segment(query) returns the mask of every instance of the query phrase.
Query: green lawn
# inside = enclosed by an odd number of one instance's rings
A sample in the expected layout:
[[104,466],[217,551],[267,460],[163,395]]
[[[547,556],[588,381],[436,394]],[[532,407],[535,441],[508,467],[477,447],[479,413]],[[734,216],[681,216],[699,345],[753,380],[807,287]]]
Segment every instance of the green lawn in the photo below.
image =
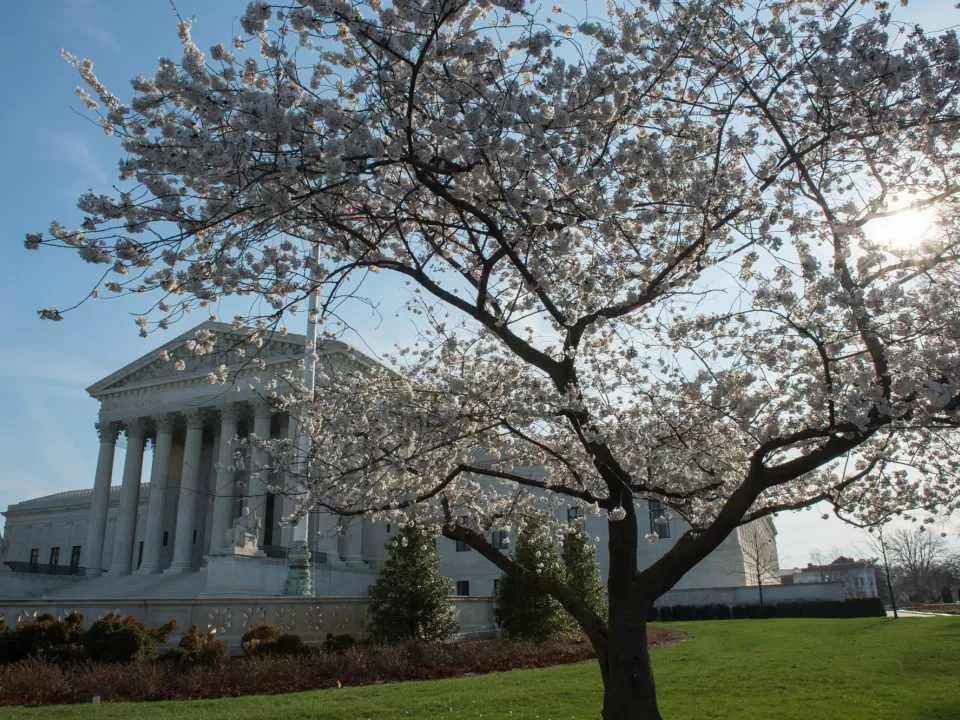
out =
[[[960,618],[920,618],[912,619],[721,621],[671,624],[689,633],[693,639],[653,654],[662,712],[668,720],[719,718],[743,720],[835,720],[944,720],[960,717]],[[381,720],[400,718],[515,720],[522,718],[595,720],[599,715],[601,692],[596,663],[431,682],[413,682],[371,687],[203,701],[0,709],[0,720],[60,719],[187,720],[272,720],[276,719]]]

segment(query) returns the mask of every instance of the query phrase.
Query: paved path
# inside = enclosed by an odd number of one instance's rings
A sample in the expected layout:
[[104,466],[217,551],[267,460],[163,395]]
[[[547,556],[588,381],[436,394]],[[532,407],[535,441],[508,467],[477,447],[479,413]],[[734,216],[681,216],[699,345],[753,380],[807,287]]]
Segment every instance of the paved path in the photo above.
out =
[[[899,617],[904,618],[942,617],[957,617],[947,613],[920,612],[905,610],[898,610]],[[887,616],[892,618],[894,615],[892,610],[887,610]]]

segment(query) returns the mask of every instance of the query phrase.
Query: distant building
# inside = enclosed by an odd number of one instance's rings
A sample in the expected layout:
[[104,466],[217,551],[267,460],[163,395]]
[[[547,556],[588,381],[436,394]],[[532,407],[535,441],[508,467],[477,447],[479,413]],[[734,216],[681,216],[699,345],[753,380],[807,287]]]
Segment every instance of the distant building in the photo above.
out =
[[845,598],[864,597],[878,597],[875,566],[869,561],[864,559],[856,560],[841,555],[829,564],[817,565],[810,563],[804,568],[787,569],[781,572],[781,584],[786,585],[793,585],[828,582],[841,582]]

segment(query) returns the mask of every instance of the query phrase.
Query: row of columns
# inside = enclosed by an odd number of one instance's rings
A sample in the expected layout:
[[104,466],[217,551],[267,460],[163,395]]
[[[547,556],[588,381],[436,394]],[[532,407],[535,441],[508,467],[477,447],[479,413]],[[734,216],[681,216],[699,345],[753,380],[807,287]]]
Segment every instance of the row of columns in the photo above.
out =
[[[100,446],[83,561],[89,576],[100,576],[106,552],[111,574],[125,575],[134,571],[134,546],[140,495],[143,456],[148,434],[147,418],[137,418],[123,423],[127,437],[127,449],[119,501],[119,512],[112,548],[104,548],[114,458],[120,423],[97,423]],[[191,571],[197,499],[201,492],[200,470],[204,419],[199,409],[185,411],[186,435],[176,518],[172,564],[165,571],[174,573]],[[169,413],[152,418],[155,426],[154,453],[143,539],[143,552],[138,574],[156,574],[162,572],[163,522],[176,415]],[[239,433],[239,407],[231,404],[217,409],[220,421],[215,428],[213,455],[216,465],[213,490],[214,500],[211,521],[211,555],[227,550],[227,541],[233,518],[235,480],[234,449],[229,441]],[[242,505],[257,513],[265,521],[267,479],[261,475],[270,458],[265,451],[255,448],[252,454],[252,466]],[[340,539],[333,529],[337,523],[335,515],[311,512],[311,549],[325,553],[335,563],[341,554]],[[347,565],[364,563],[361,530],[359,526],[343,537],[342,556]],[[272,409],[266,402],[254,403],[253,433],[260,438],[270,438]],[[286,516],[293,512],[294,498],[284,493],[277,496],[276,517]],[[292,526],[280,529],[280,544],[286,548],[292,545]],[[291,421],[288,426],[289,438],[295,441],[296,425]],[[261,526],[257,544],[263,544],[263,530]]]

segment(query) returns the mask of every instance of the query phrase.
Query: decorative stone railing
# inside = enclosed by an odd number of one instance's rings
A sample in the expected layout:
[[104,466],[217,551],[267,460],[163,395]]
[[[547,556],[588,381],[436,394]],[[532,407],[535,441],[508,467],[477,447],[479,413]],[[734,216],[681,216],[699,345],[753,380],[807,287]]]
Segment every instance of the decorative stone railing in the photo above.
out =
[[[261,549],[267,558],[273,559],[286,560],[289,552],[289,548],[280,546],[262,546]],[[326,564],[329,560],[326,552],[311,552],[310,564]]]
[[[136,617],[152,627],[161,625],[173,619],[177,621],[179,633],[195,624],[203,631],[213,631],[236,651],[243,634],[253,626],[265,622],[278,626],[285,632],[300,634],[306,642],[322,642],[328,634],[349,634],[357,638],[363,637],[365,632],[368,598],[364,597],[311,598],[255,597],[231,598],[110,600],[106,599],[36,599],[13,601],[0,599],[0,617],[9,627],[32,621],[41,615],[48,614],[61,618],[74,611],[82,614],[88,627],[98,619],[112,612]],[[491,597],[451,597],[451,603],[460,622],[460,634],[465,637],[482,637],[496,632]]]
[[80,576],[86,576],[86,567],[67,565],[55,565],[25,562],[21,561],[7,561],[3,563],[13,572],[17,573],[51,575]]

